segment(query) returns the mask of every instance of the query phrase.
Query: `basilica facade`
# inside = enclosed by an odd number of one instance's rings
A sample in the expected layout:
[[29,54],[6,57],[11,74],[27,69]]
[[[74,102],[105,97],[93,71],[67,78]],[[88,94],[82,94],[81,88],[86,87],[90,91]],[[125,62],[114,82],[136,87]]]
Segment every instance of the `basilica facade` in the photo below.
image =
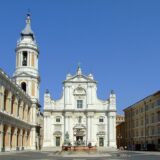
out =
[[81,68],[79,66],[75,75],[68,74],[65,81],[63,83],[63,93],[61,99],[57,100],[53,100],[48,90],[46,92],[44,96],[44,131],[43,148],[52,147],[56,147],[65,145],[80,146],[88,146],[88,145],[100,147],[116,147],[116,95],[112,90],[110,93],[109,98],[105,100],[101,100],[97,98],[97,83],[94,79],[92,73],[87,76],[83,74]]

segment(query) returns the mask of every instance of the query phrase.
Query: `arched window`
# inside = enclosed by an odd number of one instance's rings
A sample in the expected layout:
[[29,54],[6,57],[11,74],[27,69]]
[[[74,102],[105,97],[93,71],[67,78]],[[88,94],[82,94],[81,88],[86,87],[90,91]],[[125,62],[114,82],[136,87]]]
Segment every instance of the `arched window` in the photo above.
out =
[[22,82],[21,85],[22,91],[23,89],[26,93],[26,83],[24,82]]

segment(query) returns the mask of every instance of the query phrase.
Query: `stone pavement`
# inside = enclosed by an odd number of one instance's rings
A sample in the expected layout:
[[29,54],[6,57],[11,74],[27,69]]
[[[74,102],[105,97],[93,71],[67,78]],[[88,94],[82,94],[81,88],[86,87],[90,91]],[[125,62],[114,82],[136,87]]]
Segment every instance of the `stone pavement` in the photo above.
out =
[[143,160],[141,159],[150,160],[160,160],[160,152],[143,152],[125,151],[119,151],[97,152],[77,152],[65,151],[61,152],[57,151],[53,152],[49,151],[20,151],[18,152],[10,152],[0,153],[0,160]]
[[107,153],[92,152],[84,152],[80,151],[76,152],[72,151],[67,151],[69,152],[62,152],[61,151],[60,156],[65,157],[111,157],[111,154]]

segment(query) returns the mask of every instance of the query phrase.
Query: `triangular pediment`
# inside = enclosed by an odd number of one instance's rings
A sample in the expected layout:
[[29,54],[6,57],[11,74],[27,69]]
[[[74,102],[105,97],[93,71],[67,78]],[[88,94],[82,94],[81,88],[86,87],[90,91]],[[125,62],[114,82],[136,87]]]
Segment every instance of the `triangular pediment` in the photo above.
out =
[[65,82],[89,82],[96,83],[96,81],[84,75],[76,75],[64,81]]
[[22,73],[17,73],[12,77],[34,77],[34,78],[36,77],[26,72],[20,72]]

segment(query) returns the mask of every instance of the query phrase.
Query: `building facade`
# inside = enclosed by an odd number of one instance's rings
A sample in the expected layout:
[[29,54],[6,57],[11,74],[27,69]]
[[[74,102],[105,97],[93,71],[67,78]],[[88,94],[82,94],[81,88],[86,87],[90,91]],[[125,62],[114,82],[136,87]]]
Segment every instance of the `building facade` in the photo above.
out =
[[76,74],[72,76],[72,75],[68,74],[65,81],[63,83],[63,94],[61,99],[57,100],[52,100],[50,93],[47,91],[44,96],[44,131],[43,148],[51,147],[55,147],[65,145],[67,140],[73,146],[81,145],[86,146],[89,144],[93,146],[98,146],[98,147],[102,146],[107,147],[116,147],[116,96],[113,91],[111,92],[108,100],[101,100],[97,98],[97,92],[96,94],[97,86],[97,82],[93,78],[92,73],[87,76],[83,75],[80,67],[78,67]]
[[116,125],[120,125],[119,124],[125,121],[125,119],[124,115],[121,115],[117,114],[116,117]]
[[122,122],[117,124],[116,129],[116,136],[117,148],[121,149],[125,149],[126,145],[125,140],[125,122],[124,121]]
[[124,150],[125,144],[125,119],[124,115],[121,115],[117,114],[116,117],[116,136],[117,148],[121,148],[122,149],[123,148]]
[[127,145],[129,149],[138,150],[160,150],[160,91],[157,92],[147,97],[132,105],[125,109],[124,108],[125,116],[125,140]]
[[1,151],[19,150],[26,149],[34,149],[38,148],[39,144],[39,136],[37,132],[40,124],[38,119],[40,114],[39,95],[39,87],[40,79],[38,71],[38,58],[39,52],[31,26],[30,16],[28,13],[26,20],[26,25],[24,29],[21,33],[21,37],[17,43],[16,50],[16,69],[14,73],[12,78],[10,78],[6,75],[2,69],[0,72],[0,147]]

